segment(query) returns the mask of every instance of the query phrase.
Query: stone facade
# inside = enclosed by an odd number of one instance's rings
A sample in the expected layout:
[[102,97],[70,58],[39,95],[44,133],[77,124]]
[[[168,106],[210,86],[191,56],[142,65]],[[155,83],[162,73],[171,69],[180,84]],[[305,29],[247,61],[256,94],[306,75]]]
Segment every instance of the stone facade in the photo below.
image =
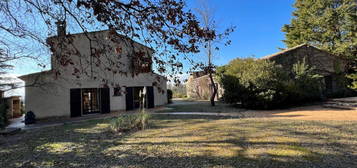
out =
[[[198,72],[195,72],[190,75],[186,84],[186,89],[187,97],[190,98],[201,100],[209,100],[213,91],[213,87],[211,86],[211,82],[208,74],[202,71]],[[214,79],[217,87],[217,94],[215,99],[218,100],[221,96],[222,98],[223,90],[223,89],[217,81],[218,80]]]
[[[312,46],[305,44],[304,44],[261,58],[273,61],[277,64],[281,65],[286,71],[291,71],[294,64],[295,64],[299,61],[301,62],[305,60],[305,63],[314,68],[316,73],[324,77],[321,82],[322,85],[321,88],[324,90],[325,94],[332,94],[340,92],[344,92],[346,88],[341,77],[343,78],[346,64],[346,61],[330,53]],[[194,72],[189,78],[186,85],[187,97],[191,98],[208,100],[210,96],[212,90],[210,84],[209,76],[203,72]],[[221,87],[217,81],[218,89],[218,98],[222,96],[224,91]]]
[[314,68],[315,72],[320,75],[323,76],[322,87],[327,94],[335,93],[345,89],[343,82],[341,79],[341,74],[345,72],[346,61],[330,53],[312,46],[305,44],[297,46],[262,58],[263,59],[267,59],[273,61],[277,64],[281,65],[286,71],[291,71],[294,64],[299,61],[301,62],[305,60],[305,63]]

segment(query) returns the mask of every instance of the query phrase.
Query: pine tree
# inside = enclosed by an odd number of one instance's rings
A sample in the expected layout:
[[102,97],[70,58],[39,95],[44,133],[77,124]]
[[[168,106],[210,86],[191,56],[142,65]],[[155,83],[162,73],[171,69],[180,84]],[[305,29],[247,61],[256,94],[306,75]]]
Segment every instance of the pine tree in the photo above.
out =
[[296,9],[293,13],[293,18],[289,24],[283,26],[282,31],[286,33],[284,43],[290,48],[303,43],[307,43],[328,51],[334,54],[348,59],[352,62],[357,62],[357,4],[355,0],[297,0],[294,5]]

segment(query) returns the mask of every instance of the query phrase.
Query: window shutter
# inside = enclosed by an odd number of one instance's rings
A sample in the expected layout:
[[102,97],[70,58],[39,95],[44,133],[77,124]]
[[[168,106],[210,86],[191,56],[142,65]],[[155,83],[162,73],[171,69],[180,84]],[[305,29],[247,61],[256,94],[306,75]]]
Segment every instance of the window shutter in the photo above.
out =
[[81,116],[81,105],[82,107],[81,98],[81,89],[70,89],[70,111],[71,117],[77,117]]
[[131,87],[126,87],[126,110],[133,110],[133,102],[134,104],[133,100],[134,96],[133,98],[133,88]]
[[108,88],[102,88],[100,89],[101,99],[101,113],[109,113],[110,111],[110,92],[109,94],[110,89]]
[[155,100],[154,97],[154,90],[152,86],[148,86],[147,89],[147,107],[149,108],[153,108],[155,107],[154,100]]

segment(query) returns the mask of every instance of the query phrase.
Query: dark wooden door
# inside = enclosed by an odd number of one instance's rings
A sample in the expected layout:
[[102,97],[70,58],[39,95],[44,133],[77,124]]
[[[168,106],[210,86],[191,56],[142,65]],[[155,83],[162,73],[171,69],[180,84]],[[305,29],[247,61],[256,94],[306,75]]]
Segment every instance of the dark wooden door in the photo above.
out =
[[333,90],[333,83],[332,85],[333,81],[332,76],[326,76],[324,77],[325,83],[325,88],[327,92],[327,93],[331,93]]
[[109,113],[110,111],[110,89],[108,88],[101,88],[100,90],[101,98],[100,96],[101,100],[101,113]]
[[133,87],[126,87],[126,110],[133,110],[134,106],[134,104],[133,99],[134,101],[133,92]]
[[147,88],[147,94],[146,92],[147,96],[147,107],[149,108],[153,108],[155,107],[154,100],[155,100],[154,97],[154,90],[152,86],[145,87]]
[[70,89],[70,109],[71,117],[77,117],[81,116],[81,89]]

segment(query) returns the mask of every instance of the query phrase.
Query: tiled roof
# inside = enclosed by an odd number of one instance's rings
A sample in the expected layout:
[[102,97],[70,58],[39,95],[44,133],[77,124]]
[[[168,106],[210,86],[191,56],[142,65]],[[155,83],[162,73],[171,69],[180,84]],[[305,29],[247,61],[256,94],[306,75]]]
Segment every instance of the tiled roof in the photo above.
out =
[[294,50],[305,46],[310,47],[314,47],[309,45],[305,43],[304,44],[298,45],[294,47],[286,49],[276,53],[262,57],[261,59],[270,59],[274,57],[288,52]]

